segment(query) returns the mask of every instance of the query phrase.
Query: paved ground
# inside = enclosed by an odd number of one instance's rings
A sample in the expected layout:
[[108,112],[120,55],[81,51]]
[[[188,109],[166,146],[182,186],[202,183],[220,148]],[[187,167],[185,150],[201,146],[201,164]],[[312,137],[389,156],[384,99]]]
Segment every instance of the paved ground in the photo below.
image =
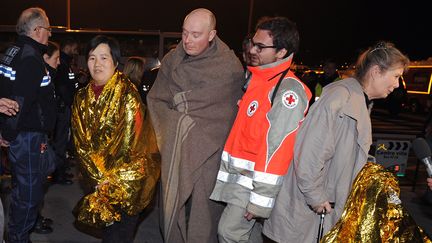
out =
[[[76,203],[82,195],[82,191],[79,185],[78,180],[75,176],[73,185],[60,185],[56,184],[51,186],[47,193],[43,210],[43,215],[54,220],[53,228],[54,232],[46,235],[32,234],[31,239],[33,243],[93,243],[100,242],[100,232],[84,227],[80,227],[74,224],[74,217],[71,212]],[[401,198],[404,205],[415,220],[431,237],[432,235],[432,210],[430,210],[432,204],[427,204],[422,200],[426,187],[424,182],[426,173],[422,165],[420,167],[418,182],[414,192],[412,185],[413,172],[415,164],[408,169],[407,178],[401,178]],[[158,227],[155,222],[157,218],[157,213],[147,213],[144,221],[140,224],[136,234],[135,243],[162,243],[160,236]],[[7,205],[7,193],[3,193],[4,204]]]
[[[71,211],[82,196],[83,192],[80,187],[77,177],[73,179],[74,184],[70,185],[64,185],[54,184],[49,187],[46,195],[42,211],[42,215],[50,218],[54,220],[52,227],[55,230],[49,234],[31,234],[31,239],[33,243],[94,243],[102,241],[100,238],[101,232],[84,226],[75,224],[75,219]],[[142,216],[143,220],[140,224],[135,237],[135,243],[161,243],[162,241],[157,223],[158,214],[152,211],[150,212],[144,212]],[[2,194],[3,204],[7,206],[9,200],[8,187],[7,189],[8,180],[2,180],[4,189]],[[77,172],[73,168],[72,170],[76,176]],[[9,209],[5,207],[6,213]]]

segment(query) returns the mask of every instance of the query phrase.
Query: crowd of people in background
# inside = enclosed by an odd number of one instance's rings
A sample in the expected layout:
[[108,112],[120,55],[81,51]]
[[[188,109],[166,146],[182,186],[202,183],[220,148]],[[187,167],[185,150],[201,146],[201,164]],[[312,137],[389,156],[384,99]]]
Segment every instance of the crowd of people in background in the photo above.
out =
[[[8,225],[4,226],[2,205],[0,200],[0,243],[6,227],[5,242],[28,243],[32,232],[43,234],[52,232],[55,221],[40,214],[48,181],[66,186],[73,184],[69,157],[75,157],[79,173],[87,186],[73,213],[78,223],[103,230],[102,242],[133,242],[140,213],[157,197],[160,219],[153,223],[159,225],[164,242],[312,242],[329,232],[334,236],[329,242],[363,239],[372,231],[356,231],[350,235],[341,234],[347,201],[359,174],[366,173],[372,137],[370,113],[372,100],[387,97],[399,84],[399,79],[408,67],[409,59],[390,42],[380,42],[361,53],[358,57],[354,76],[342,79],[334,59],[325,60],[322,73],[306,72],[300,75],[292,68],[301,39],[295,23],[285,17],[265,17],[260,19],[254,32],[247,35],[243,42],[242,60],[218,37],[216,17],[209,9],[200,8],[189,12],[183,20],[181,41],[170,50],[156,69],[146,70],[146,58],[131,55],[120,69],[121,52],[119,43],[112,37],[98,35],[90,40],[85,50],[81,50],[78,40],[68,37],[60,43],[48,41],[52,34],[48,16],[42,8],[27,8],[18,17],[16,42],[8,48],[0,61],[0,145],[6,149],[11,181],[11,201]],[[410,241],[425,237],[419,228],[400,224],[406,215],[400,214],[387,224],[397,225],[393,240]],[[87,74],[81,77],[74,64],[81,51],[86,56]],[[398,198],[397,192],[389,190],[382,200]],[[428,178],[428,184],[432,189],[432,180]]]

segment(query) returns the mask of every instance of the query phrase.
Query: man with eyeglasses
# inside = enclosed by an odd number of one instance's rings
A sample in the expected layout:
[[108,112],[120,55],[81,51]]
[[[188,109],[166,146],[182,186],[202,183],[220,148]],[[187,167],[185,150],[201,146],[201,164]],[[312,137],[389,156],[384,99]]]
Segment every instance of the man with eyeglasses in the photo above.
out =
[[56,112],[54,87],[44,63],[43,55],[46,51],[48,40],[51,35],[50,23],[44,10],[40,8],[28,8],[22,12],[17,22],[16,29],[18,36],[16,43],[9,47],[0,61],[0,74],[1,92],[0,97],[7,97],[18,102],[20,109],[16,115],[5,118],[1,125],[2,138],[9,142],[8,152],[9,160],[11,165],[12,183],[10,214],[8,226],[8,242],[16,242],[25,243],[29,242],[29,235],[36,221],[38,210],[44,195],[44,184],[47,175],[53,168],[52,163],[48,163],[49,148],[47,142],[49,134],[53,131]]
[[311,93],[307,87],[298,79],[290,69],[294,53],[298,50],[299,40],[299,35],[295,24],[285,17],[264,18],[258,23],[255,34],[250,40],[250,64],[247,69],[250,73],[246,92],[239,103],[239,110],[235,121],[225,145],[215,187],[210,198],[216,201],[221,201],[227,203],[219,223],[218,234],[219,242],[257,242],[263,239],[250,237],[255,225],[259,226],[255,221],[269,218],[276,198],[281,187],[283,177],[287,171],[293,155],[293,148],[297,131],[306,113]]

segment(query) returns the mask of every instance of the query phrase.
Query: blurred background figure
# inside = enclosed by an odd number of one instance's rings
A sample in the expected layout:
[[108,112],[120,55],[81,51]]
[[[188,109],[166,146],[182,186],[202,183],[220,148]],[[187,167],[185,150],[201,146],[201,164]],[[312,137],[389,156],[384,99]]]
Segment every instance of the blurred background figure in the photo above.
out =
[[56,78],[57,69],[60,64],[60,49],[59,45],[55,42],[51,41],[48,41],[47,49],[46,53],[43,54],[43,58],[47,68],[49,72],[49,74],[52,80]]
[[333,82],[341,79],[339,74],[337,70],[337,64],[334,60],[330,59],[328,59],[324,62],[323,67],[323,73],[319,75],[318,76],[317,83],[315,87],[315,99],[319,98],[322,92],[322,89],[327,85]]
[[253,34],[251,33],[247,35],[246,36],[243,40],[242,45],[242,62],[245,69],[246,71],[246,67],[250,65],[251,61],[250,57],[250,53],[249,52],[251,47],[252,47],[250,39],[253,37]]
[[316,72],[312,70],[310,70],[308,71],[303,73],[301,77],[301,80],[307,85],[310,90],[312,94],[311,98],[309,102],[309,106],[311,106],[315,101],[315,88],[317,84],[317,82],[318,76]]
[[147,111],[132,83],[117,69],[120,58],[120,48],[117,40],[104,36],[96,36],[89,43],[87,49],[87,64],[92,78],[88,86],[79,90],[75,98],[72,108],[72,127],[81,173],[85,182],[87,193],[78,203],[74,210],[78,222],[103,229],[102,243],[128,243],[133,242],[139,214],[150,202],[154,194],[155,186],[160,174],[160,166],[156,141]]
[[73,182],[69,179],[74,176],[66,171],[70,166],[66,157],[67,150],[68,146],[72,151],[74,146],[70,146],[70,131],[71,107],[75,93],[78,88],[78,83],[73,70],[72,69],[72,63],[74,58],[79,54],[78,49],[78,43],[75,39],[67,38],[61,42],[60,60],[60,64],[58,67],[54,80],[56,91],[57,106],[56,125],[53,140],[53,144],[56,155],[56,169],[53,175],[52,182],[63,185],[71,185]]
[[146,60],[144,58],[137,56],[133,56],[128,58],[126,62],[124,67],[123,72],[136,87],[137,88],[143,103],[146,104],[146,96],[149,90],[149,89],[143,81],[143,77],[145,69]]
[[[44,62],[49,74],[52,81],[55,79],[58,67],[60,63],[60,47],[57,43],[52,41],[48,41],[47,51],[43,55]],[[33,229],[33,232],[39,234],[50,234],[53,230],[51,226],[54,220],[45,217],[40,214],[43,206],[43,201],[40,206],[38,215],[36,223]],[[45,185],[45,189],[48,187]]]

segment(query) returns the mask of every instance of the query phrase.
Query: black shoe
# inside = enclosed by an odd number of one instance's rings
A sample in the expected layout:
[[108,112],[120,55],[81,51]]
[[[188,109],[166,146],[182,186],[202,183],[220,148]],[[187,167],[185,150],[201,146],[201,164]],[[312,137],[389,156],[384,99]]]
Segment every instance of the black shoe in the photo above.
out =
[[36,224],[33,230],[34,233],[41,234],[48,234],[53,232],[53,229],[49,226],[45,224]]
[[38,218],[38,222],[37,223],[43,224],[49,226],[51,226],[53,224],[53,220],[52,219],[41,216]]

